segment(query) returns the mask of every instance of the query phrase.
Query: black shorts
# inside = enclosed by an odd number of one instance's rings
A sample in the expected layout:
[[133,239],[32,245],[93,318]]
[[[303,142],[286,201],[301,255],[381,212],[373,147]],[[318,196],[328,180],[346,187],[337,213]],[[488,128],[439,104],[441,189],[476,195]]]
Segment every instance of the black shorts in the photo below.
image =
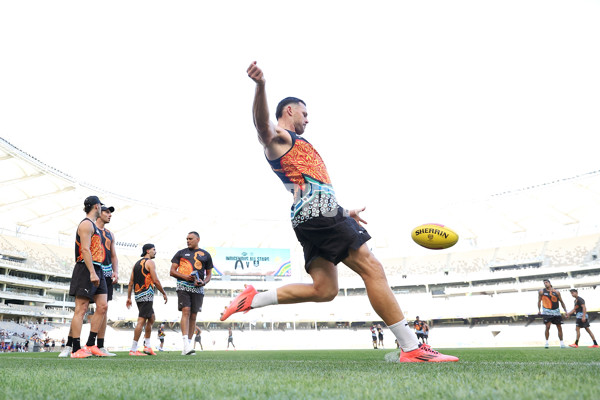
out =
[[113,294],[114,290],[112,281],[112,277],[106,277],[105,275],[105,279],[107,288],[107,301],[111,301],[113,298]]
[[380,334],[379,336],[379,340],[382,341],[383,339],[383,334]]
[[195,342],[200,343],[201,343],[201,337],[200,335],[196,335],[195,340]]
[[550,323],[557,325],[562,325],[563,323],[562,316],[556,315],[542,315],[543,319],[543,320],[545,324]]
[[162,343],[164,343],[165,338],[163,337],[159,337],[159,341]]
[[88,298],[93,304],[95,295],[107,294],[107,290],[106,281],[103,277],[103,273],[101,268],[95,265],[94,268],[96,273],[100,279],[99,286],[93,285],[90,279],[90,274],[84,262],[77,262],[74,267],[71,280],[69,294],[71,296],[79,296]]
[[153,306],[153,302],[147,301],[143,302],[136,302],[139,312],[138,316],[141,318],[151,319],[154,314]]
[[377,341],[377,337],[376,336],[372,336],[372,341],[375,342]]
[[586,328],[590,327],[589,320],[587,317],[585,322],[583,322],[581,318],[580,320],[579,318],[577,319],[576,320],[576,326],[579,328]]
[[344,215],[344,209],[340,206],[336,215],[332,217],[328,217],[322,216],[311,219],[300,224],[294,228],[295,233],[303,248],[305,261],[305,268],[308,273],[310,265],[315,258],[320,257],[337,265],[341,261],[348,257],[350,248],[356,250],[371,238],[367,231],[357,223],[354,219]]
[[425,337],[424,333],[421,333],[417,332],[416,335],[418,339],[421,339]]
[[189,292],[181,290],[182,291],[177,291],[178,303],[178,309],[180,312],[184,308],[189,307],[191,313],[196,313],[202,311],[202,307],[204,294],[198,293]]

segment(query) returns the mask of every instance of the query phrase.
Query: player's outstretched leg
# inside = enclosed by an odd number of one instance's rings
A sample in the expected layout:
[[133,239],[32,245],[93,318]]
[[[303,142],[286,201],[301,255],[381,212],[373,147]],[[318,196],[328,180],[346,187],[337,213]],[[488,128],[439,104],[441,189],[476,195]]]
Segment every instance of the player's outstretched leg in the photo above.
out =
[[220,318],[221,321],[225,321],[228,317],[235,313],[240,312],[248,312],[251,308],[252,301],[254,297],[257,293],[256,289],[251,285],[247,285],[244,291],[236,297],[224,311]]
[[398,341],[402,350],[399,362],[440,362],[459,361],[457,357],[442,354],[434,350],[428,345],[419,343],[415,333],[409,328],[401,309],[389,285],[382,265],[364,243],[358,250],[350,250],[349,256],[342,262],[363,278],[369,300],[373,308],[386,324]]

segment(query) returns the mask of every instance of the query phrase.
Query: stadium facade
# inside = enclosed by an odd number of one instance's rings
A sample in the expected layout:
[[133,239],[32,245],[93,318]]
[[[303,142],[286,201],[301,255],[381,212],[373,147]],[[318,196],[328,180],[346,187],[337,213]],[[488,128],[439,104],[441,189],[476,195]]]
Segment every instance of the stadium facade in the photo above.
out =
[[[252,283],[259,290],[268,290],[288,281],[299,282],[309,279],[303,270],[301,251],[286,220],[229,220],[225,217],[198,214],[141,201],[110,192],[78,180],[49,166],[0,138],[0,320],[66,323],[71,317],[75,302],[68,294],[73,258],[74,231],[82,217],[82,199],[91,194],[98,195],[104,203],[117,207],[118,216],[109,227],[116,235],[120,272],[115,299],[109,310],[110,324],[116,327],[130,324],[137,316],[136,310],[126,310],[125,301],[131,268],[138,259],[140,245],[146,242],[155,243],[163,256],[156,259],[159,276],[171,299],[167,305],[155,303],[157,318],[175,324],[181,318],[175,307],[175,280],[169,276],[170,256],[181,247],[186,233],[198,226],[202,226],[202,244],[208,248],[245,248],[251,250],[290,249],[286,272],[247,274],[218,271],[207,289],[205,306],[200,318],[206,329],[219,329],[230,324],[249,330],[285,330],[360,329],[380,320],[368,304],[363,282],[346,268],[340,267],[340,294],[329,306],[310,304],[272,307],[234,316],[225,325],[219,322],[219,314],[244,283]],[[542,286],[542,279],[551,279],[555,288],[563,291],[563,297],[570,310],[573,301],[564,289],[577,288],[587,301],[592,323],[597,317],[600,307],[597,287],[600,283],[600,172],[596,172],[503,194],[465,204],[447,204],[445,212],[461,236],[460,244],[448,250],[428,251],[405,245],[410,235],[405,232],[378,232],[379,239],[373,243],[373,250],[383,262],[390,282],[409,320],[418,315],[434,328],[438,327],[516,324],[524,327],[537,322],[537,292]],[[253,233],[240,239],[222,226],[238,226],[252,224]]]

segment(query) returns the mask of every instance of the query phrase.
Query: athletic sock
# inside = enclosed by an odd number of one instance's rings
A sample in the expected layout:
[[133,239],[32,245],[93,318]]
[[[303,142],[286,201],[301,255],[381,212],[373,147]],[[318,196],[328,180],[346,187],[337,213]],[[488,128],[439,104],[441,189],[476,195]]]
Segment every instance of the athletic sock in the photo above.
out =
[[90,332],[88,339],[86,343],[86,346],[94,346],[96,342],[97,333],[95,332]]
[[151,347],[151,345],[150,338],[146,338],[145,337],[144,342],[145,347]]
[[135,340],[133,340],[131,348],[132,353],[133,352],[137,351],[138,342]]
[[419,341],[416,336],[413,330],[411,330],[408,324],[405,319],[387,327],[392,331],[392,332],[397,339],[399,344],[402,351],[407,352],[417,349],[419,346]]
[[277,293],[276,289],[272,289],[264,292],[258,293],[254,296],[251,306],[253,308],[258,308],[271,305],[277,305],[278,303]]
[[565,345],[563,340],[560,340],[560,345],[564,347]]
[[81,349],[80,340],[80,338],[73,338],[72,341],[72,352],[74,353]]
[[72,336],[68,336],[67,343],[66,341],[66,346],[72,347],[73,345],[73,338]]
[[593,340],[593,344],[596,345],[598,345],[596,340]]
[[97,338],[97,344],[98,348],[103,348],[104,346],[104,338]]
[[188,337],[187,335],[184,335],[182,336],[183,342],[184,347],[189,346]]
[[579,339],[575,340],[575,345],[579,345],[578,344]]

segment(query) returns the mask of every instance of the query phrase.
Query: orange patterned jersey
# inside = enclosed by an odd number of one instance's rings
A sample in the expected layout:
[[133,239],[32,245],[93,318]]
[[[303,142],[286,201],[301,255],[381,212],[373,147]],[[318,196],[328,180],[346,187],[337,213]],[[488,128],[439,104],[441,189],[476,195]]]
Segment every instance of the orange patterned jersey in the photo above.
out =
[[281,180],[288,190],[294,194],[294,202],[291,215],[293,227],[307,220],[321,216],[334,216],[337,212],[338,206],[334,191],[323,159],[310,143],[292,131],[288,131],[292,140],[292,147],[282,156],[275,160],[267,160],[273,171]]
[[133,268],[133,277],[135,300],[137,302],[149,302],[154,300],[154,285],[149,268],[146,267],[146,262],[150,259],[146,258],[139,259]]
[[[199,279],[203,280],[206,276],[206,271],[213,268],[212,257],[207,251],[199,248],[194,250],[186,248],[177,252],[170,262],[178,265],[177,271],[183,274],[188,275],[194,273],[198,274]],[[204,287],[195,286],[193,282],[177,279],[177,290],[199,293],[204,293]]]
[[559,309],[559,305],[558,292],[553,289],[551,290],[544,288],[542,292],[542,305],[545,309],[552,310],[557,310]]
[[[97,227],[89,218],[86,218],[80,222],[87,220],[92,223],[94,230],[91,240],[91,246],[92,260],[94,264],[100,266],[105,257],[105,253],[104,249],[102,245],[101,234],[100,230]],[[83,257],[81,251],[81,240],[77,229],[75,245],[75,256],[76,262],[83,262]]]

